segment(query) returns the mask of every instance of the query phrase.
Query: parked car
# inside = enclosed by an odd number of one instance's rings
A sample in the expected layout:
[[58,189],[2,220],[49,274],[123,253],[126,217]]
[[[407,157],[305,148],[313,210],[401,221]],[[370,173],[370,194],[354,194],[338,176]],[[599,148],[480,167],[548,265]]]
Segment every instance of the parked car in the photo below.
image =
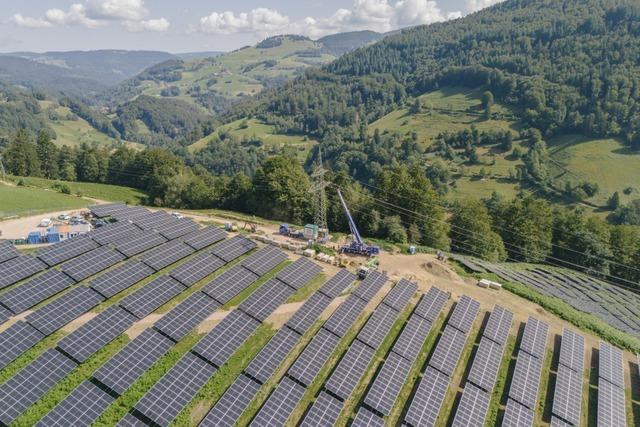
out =
[[52,222],[50,218],[45,218],[41,220],[38,226],[41,227],[48,227],[50,226]]
[[62,214],[58,216],[58,218],[59,220],[66,221],[70,220],[71,216],[67,214]]

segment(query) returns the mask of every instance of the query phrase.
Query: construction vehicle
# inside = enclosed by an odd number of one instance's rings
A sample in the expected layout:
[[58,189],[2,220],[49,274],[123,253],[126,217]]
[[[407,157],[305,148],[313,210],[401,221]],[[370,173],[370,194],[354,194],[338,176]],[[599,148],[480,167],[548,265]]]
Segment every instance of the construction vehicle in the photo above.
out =
[[363,280],[364,279],[365,279],[370,272],[373,271],[377,270],[379,265],[379,260],[377,256],[376,257],[372,257],[366,264],[361,265],[358,269],[357,273],[359,278]]
[[305,232],[294,229],[293,227],[288,224],[281,224],[279,228],[279,234],[285,236],[298,239],[304,239],[304,233]]
[[337,193],[341,202],[342,206],[347,218],[352,237],[352,241],[350,244],[342,246],[339,253],[343,253],[359,255],[371,257],[380,254],[380,247],[366,244],[362,239],[354,220],[339,189],[337,189]]

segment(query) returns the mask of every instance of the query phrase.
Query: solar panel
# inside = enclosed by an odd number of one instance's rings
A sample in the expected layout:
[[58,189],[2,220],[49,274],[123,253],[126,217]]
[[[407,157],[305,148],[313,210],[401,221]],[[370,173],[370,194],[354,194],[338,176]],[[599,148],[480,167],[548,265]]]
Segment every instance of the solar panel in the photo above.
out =
[[547,338],[548,330],[548,325],[530,316],[526,325],[520,346],[520,350],[524,351],[538,358],[544,358]]
[[396,400],[408,376],[412,366],[411,362],[394,353],[390,353],[387,358],[366,395],[364,401],[367,405],[383,415],[390,415]]
[[90,235],[92,239],[102,245],[106,245],[125,240],[130,236],[139,236],[142,234],[141,229],[133,224],[126,222],[119,223],[113,224],[91,231]]
[[431,330],[432,326],[431,321],[417,315],[413,315],[408,321],[392,349],[393,352],[403,357],[410,362],[414,362],[420,353],[425,342]]
[[572,425],[559,418],[554,415],[551,416],[550,425],[552,427],[571,427]]
[[333,372],[324,387],[343,400],[347,400],[366,371],[374,356],[375,350],[355,339],[349,349],[339,363],[337,367]]
[[179,237],[185,236],[198,230],[199,226],[196,222],[189,218],[180,218],[168,224],[164,227],[160,229],[160,233],[166,238],[170,240],[176,239]]
[[152,329],[146,329],[140,335],[130,342],[93,374],[94,378],[119,395],[121,395],[132,386],[135,381],[145,372],[172,347],[174,343],[167,338]]
[[258,280],[258,276],[246,269],[240,265],[237,265],[218,276],[205,286],[202,291],[220,303],[225,304]]
[[302,398],[305,392],[305,388],[290,379],[285,377],[269,397],[252,422],[250,426],[256,427],[281,426],[285,424],[287,420]]
[[452,426],[459,427],[483,427],[485,424],[485,420],[489,407],[491,396],[486,392],[472,385],[474,384],[466,383]]
[[367,302],[358,297],[352,295],[347,298],[334,312],[324,325],[324,328],[332,332],[339,337],[343,337],[351,327],[366,307]]
[[129,261],[97,277],[90,282],[90,287],[107,298],[114,296],[155,273],[154,270],[141,262],[137,261]]
[[530,409],[534,409],[537,401],[539,384],[540,380],[542,365],[541,360],[525,352],[520,351],[518,357],[509,392],[509,397]]
[[116,425],[116,427],[146,427],[149,425],[148,424],[135,417],[132,413],[127,413]]
[[21,255],[0,264],[0,290],[5,288],[31,276],[47,268],[46,264],[34,257],[29,255]]
[[178,219],[173,216],[165,211],[159,210],[136,218],[134,221],[135,224],[144,230],[153,231],[160,231],[164,227],[176,221]]
[[314,277],[323,271],[318,265],[306,258],[300,258],[293,263],[289,265],[279,272],[276,277],[283,282],[296,290],[300,289]]
[[154,327],[177,342],[182,339],[192,330],[220,307],[220,304],[202,292],[196,292],[180,303],[155,323]]
[[462,295],[455,308],[448,322],[448,325],[452,326],[466,334],[470,331],[477,316],[480,306],[479,302],[470,298],[466,295]]
[[467,339],[466,335],[455,328],[447,325],[443,333],[429,362],[429,365],[437,369],[441,372],[449,376],[452,376],[455,370],[465,345]]
[[449,298],[449,294],[433,286],[422,298],[420,302],[417,305],[413,313],[433,322],[437,319]]
[[0,324],[4,323],[7,320],[11,317],[12,317],[13,313],[12,313],[7,309],[0,305]]
[[287,372],[289,375],[308,387],[310,385],[321,370],[339,344],[340,338],[325,329],[321,328]]
[[88,381],[84,381],[61,402],[56,406],[43,418],[35,425],[39,427],[91,425],[100,415],[115,399],[92,383]]
[[70,356],[76,361],[80,363],[84,362],[97,351],[128,329],[137,319],[123,309],[118,306],[112,306],[99,314],[88,322],[64,338],[58,343],[58,347],[66,354]]
[[245,375],[241,374],[233,383],[207,415],[199,426],[206,427],[233,427],[249,405],[260,389],[261,385]]
[[582,371],[576,372],[563,365],[559,365],[557,373],[552,413],[575,426],[580,425],[581,415],[582,391],[583,375]]
[[267,344],[245,369],[245,372],[253,378],[263,384],[267,382],[297,344],[301,336],[296,332],[286,327],[279,330],[271,339]]
[[0,264],[11,259],[18,257],[21,253],[8,241],[4,240],[0,240]]
[[245,301],[240,304],[239,309],[245,313],[260,321],[264,321],[281,305],[294,293],[293,289],[276,279],[272,279],[263,285],[249,296]]
[[88,237],[84,236],[80,236],[63,241],[41,249],[37,251],[37,257],[50,266],[53,266],[71,259],[97,248],[99,245]]
[[113,219],[114,217],[118,221],[122,222],[127,221],[132,221],[132,222],[151,214],[149,210],[141,206],[134,206],[132,207],[127,207],[126,209],[120,210],[111,215]]
[[171,241],[161,245],[154,249],[142,255],[141,260],[146,264],[155,270],[158,271],[192,254],[194,251],[191,247],[180,241]]
[[246,268],[259,276],[261,276],[265,274],[287,259],[287,256],[284,252],[277,248],[272,246],[266,246],[255,253],[242,262],[242,265]]
[[0,424],[9,425],[28,408],[43,396],[59,381],[70,373],[78,365],[54,349],[49,349],[28,365],[0,386]]
[[623,354],[621,350],[601,341],[599,351],[599,377],[604,379],[620,388],[624,388]]
[[375,350],[380,346],[398,318],[399,314],[396,310],[382,303],[374,312],[360,332],[357,337],[359,340],[368,345]]
[[103,297],[88,287],[82,286],[75,288],[30,314],[26,317],[26,321],[45,335],[49,335],[81,315],[87,312],[104,300]]
[[345,269],[342,269],[335,275],[320,287],[319,292],[332,299],[336,298],[340,295],[346,290],[348,286],[356,280],[356,276]]
[[135,409],[160,426],[168,426],[204,385],[216,373],[216,368],[191,353],[186,353],[140,400],[135,406]]
[[405,417],[405,422],[414,427],[431,426],[435,426],[443,402],[449,385],[449,377],[434,369],[428,366],[425,371]]
[[20,356],[43,338],[43,335],[37,330],[23,321],[19,321],[0,333],[0,370]]
[[77,282],[84,280],[126,259],[115,250],[108,247],[100,247],[85,254],[64,263],[61,267],[62,271],[71,277]]
[[211,254],[206,253],[202,253],[173,269],[170,273],[171,276],[186,286],[191,286],[213,273],[224,266],[225,262]]
[[158,233],[149,231],[143,231],[124,237],[114,243],[117,250],[129,258],[150,249],[165,243],[167,240]]
[[255,248],[256,244],[252,241],[242,236],[235,236],[216,245],[212,248],[210,252],[222,259],[226,262],[230,262]]
[[344,404],[339,400],[325,392],[321,392],[319,396],[318,396],[300,425],[302,427],[331,427],[335,425],[338,419]]
[[419,287],[415,284],[405,279],[401,279],[396,286],[392,288],[383,300],[383,303],[393,308],[399,312],[402,312]]
[[491,392],[493,390],[502,359],[504,347],[483,336],[477,351],[467,380],[487,392]]
[[508,399],[502,425],[504,427],[532,427],[534,422],[534,415],[533,411],[520,404],[512,399]]
[[238,310],[234,310],[228,315],[211,331],[194,347],[192,351],[219,367],[225,364],[229,359],[238,349],[256,330],[260,326],[259,322]]
[[126,205],[123,203],[112,203],[108,204],[103,204],[91,206],[87,207],[95,217],[101,218],[110,216],[114,213],[126,209]]
[[583,373],[584,365],[584,358],[585,344],[584,337],[570,330],[566,329],[563,332],[559,359],[559,363],[577,372]]
[[598,401],[597,426],[626,427],[626,421],[625,390],[605,380],[600,379],[598,383]]
[[203,229],[201,229],[184,236],[184,242],[193,248],[197,250],[201,250],[207,247],[225,239],[227,235],[224,231],[218,228],[210,226]]
[[142,287],[126,297],[120,303],[121,306],[136,316],[141,319],[147,316],[164,304],[185,290],[184,286],[169,276],[160,276]]
[[18,314],[30,308],[68,288],[75,283],[69,276],[55,269],[51,269],[38,276],[34,277],[23,284],[12,289],[0,295],[0,303],[10,309],[13,313]]
[[286,325],[300,334],[304,334],[319,318],[324,311],[330,304],[332,300],[328,297],[318,292],[316,292],[309,298],[287,323]]
[[371,271],[367,276],[354,290],[351,294],[359,297],[363,300],[368,303],[378,292],[386,282],[388,280],[387,276],[381,273],[375,271]]
[[495,305],[490,315],[488,322],[483,332],[483,336],[501,345],[505,345],[509,335],[513,320],[513,313],[498,305]]
[[373,413],[369,411],[365,408],[361,407],[358,411],[356,417],[350,427],[384,427],[384,420],[378,416]]

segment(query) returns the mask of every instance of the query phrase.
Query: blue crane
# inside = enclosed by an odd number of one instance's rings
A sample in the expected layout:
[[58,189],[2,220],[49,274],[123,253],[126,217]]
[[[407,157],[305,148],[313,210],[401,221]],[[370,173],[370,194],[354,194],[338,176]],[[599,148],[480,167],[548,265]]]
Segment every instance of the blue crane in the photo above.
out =
[[339,253],[349,253],[358,255],[371,256],[378,255],[381,249],[377,246],[372,246],[368,245],[363,241],[353,218],[339,189],[336,189],[343,208],[348,220],[350,231],[353,237],[353,241],[348,245],[342,246]]

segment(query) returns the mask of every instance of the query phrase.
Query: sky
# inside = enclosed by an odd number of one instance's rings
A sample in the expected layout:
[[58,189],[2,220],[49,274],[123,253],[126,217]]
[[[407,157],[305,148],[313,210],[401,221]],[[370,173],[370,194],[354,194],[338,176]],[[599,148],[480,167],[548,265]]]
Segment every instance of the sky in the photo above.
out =
[[50,51],[111,49],[144,50],[156,50],[172,52],[227,51],[255,43],[269,36],[288,33],[305,35],[315,39],[330,34],[349,31],[366,30],[385,32],[405,27],[455,19],[496,3],[501,0],[233,0],[2,0],[3,6],[0,12],[0,52],[27,51],[43,52]]

